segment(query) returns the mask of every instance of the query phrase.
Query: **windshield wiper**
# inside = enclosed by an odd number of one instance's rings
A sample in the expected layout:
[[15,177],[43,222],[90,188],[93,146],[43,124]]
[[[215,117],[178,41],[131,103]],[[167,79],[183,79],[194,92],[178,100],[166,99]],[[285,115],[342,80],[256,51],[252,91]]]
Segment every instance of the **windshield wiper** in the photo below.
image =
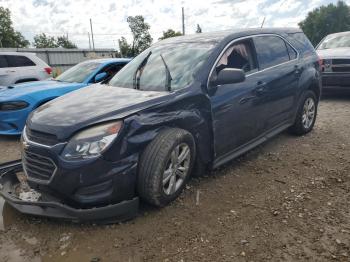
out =
[[171,74],[169,68],[164,59],[161,53],[160,56],[162,60],[166,70],[166,83],[165,88],[169,91],[171,91],[171,83],[172,79]]
[[137,68],[134,74],[133,81],[133,88],[135,89],[139,89],[141,74],[142,76],[142,71],[137,77],[138,72],[146,65],[148,60],[152,53],[152,51],[151,50],[148,54],[140,64]]

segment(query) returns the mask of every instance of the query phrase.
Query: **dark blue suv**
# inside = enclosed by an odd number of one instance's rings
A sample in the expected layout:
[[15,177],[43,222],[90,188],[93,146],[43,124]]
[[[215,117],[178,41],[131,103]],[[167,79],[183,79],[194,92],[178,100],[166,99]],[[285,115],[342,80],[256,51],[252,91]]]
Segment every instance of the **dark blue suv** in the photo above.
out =
[[2,193],[8,202],[24,213],[71,218],[78,220],[120,218],[130,217],[137,211],[139,198],[156,206],[164,206],[179,196],[191,174],[200,175],[233,159],[286,129],[297,135],[302,135],[311,131],[315,123],[321,87],[318,57],[309,41],[299,29],[246,29],[242,30],[200,34],[166,39],[155,44],[132,60],[106,85],[94,85],[61,97],[42,106],[29,117],[22,139],[23,149],[23,166],[29,186],[40,196],[30,202],[10,194],[16,179],[4,183]]

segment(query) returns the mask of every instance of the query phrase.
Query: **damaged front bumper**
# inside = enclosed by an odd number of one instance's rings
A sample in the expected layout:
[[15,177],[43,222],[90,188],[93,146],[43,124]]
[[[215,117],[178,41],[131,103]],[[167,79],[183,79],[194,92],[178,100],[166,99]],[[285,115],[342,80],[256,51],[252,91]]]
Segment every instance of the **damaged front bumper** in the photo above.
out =
[[63,200],[57,198],[52,195],[45,192],[34,192],[41,197],[37,199],[24,199],[19,197],[18,189],[23,181],[21,182],[17,174],[22,171],[22,165],[20,160],[5,164],[0,165],[0,195],[5,199],[7,203],[20,212],[25,214],[70,220],[76,222],[99,222],[99,221],[108,223],[125,221],[137,216],[138,212],[139,201],[138,197],[134,197],[133,199],[114,204],[88,208],[75,208],[66,204]]

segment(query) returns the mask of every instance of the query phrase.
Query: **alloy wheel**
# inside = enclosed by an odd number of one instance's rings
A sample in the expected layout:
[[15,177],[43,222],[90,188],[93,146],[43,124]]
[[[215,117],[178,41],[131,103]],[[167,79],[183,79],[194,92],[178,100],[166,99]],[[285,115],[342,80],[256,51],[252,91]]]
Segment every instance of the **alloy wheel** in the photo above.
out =
[[307,98],[304,104],[302,118],[302,122],[303,126],[305,129],[309,129],[312,125],[314,121],[315,116],[316,108],[314,100],[310,97],[308,98]]
[[176,146],[170,154],[170,158],[167,164],[167,166],[163,174],[163,190],[166,195],[171,195],[175,193],[182,185],[187,177],[190,165],[191,158],[191,154],[189,146],[185,143]]

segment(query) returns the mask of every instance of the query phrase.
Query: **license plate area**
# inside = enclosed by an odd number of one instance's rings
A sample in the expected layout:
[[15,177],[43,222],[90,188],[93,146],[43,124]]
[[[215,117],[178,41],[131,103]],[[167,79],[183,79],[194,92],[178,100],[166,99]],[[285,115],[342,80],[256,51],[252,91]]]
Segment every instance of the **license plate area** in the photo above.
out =
[[17,178],[19,182],[15,187],[14,190],[17,198],[23,201],[32,202],[38,202],[40,199],[41,201],[41,193],[38,192],[30,187],[27,182],[27,178],[23,172],[21,172],[16,174]]

